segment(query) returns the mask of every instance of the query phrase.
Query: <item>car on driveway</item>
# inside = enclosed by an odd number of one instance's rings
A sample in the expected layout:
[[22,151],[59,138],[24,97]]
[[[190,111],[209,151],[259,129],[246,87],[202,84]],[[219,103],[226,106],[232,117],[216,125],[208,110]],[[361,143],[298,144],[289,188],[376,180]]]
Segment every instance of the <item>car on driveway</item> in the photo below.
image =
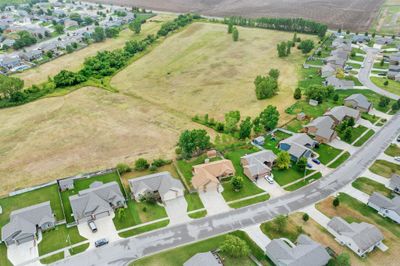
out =
[[98,229],[97,228],[96,223],[95,225],[94,221],[89,221],[88,224],[89,227],[92,232],[92,233],[96,233]]
[[395,158],[394,156],[394,160],[398,162],[400,162],[400,156],[396,156]]
[[108,244],[109,242],[107,239],[103,238],[104,239],[100,239],[95,242],[95,247],[100,247]]
[[312,161],[318,165],[322,163],[316,158],[313,158]]
[[307,168],[313,169],[312,168],[314,167],[309,163],[307,163]]
[[274,179],[272,178],[274,178],[272,172],[271,175],[267,175],[264,177],[268,183],[273,184],[274,183]]
[[397,138],[397,142],[400,142],[400,134]]

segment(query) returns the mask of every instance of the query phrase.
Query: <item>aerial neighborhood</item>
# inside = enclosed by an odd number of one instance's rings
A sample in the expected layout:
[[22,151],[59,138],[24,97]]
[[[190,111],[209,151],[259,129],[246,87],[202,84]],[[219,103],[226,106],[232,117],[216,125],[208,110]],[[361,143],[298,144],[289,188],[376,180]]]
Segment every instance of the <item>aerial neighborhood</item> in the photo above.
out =
[[[214,266],[249,265],[310,266],[396,265],[400,243],[400,26],[390,17],[391,3],[368,7],[369,23],[361,25],[346,21],[344,14],[337,16],[347,23],[336,24],[323,18],[313,20],[285,15],[259,17],[251,15],[224,17],[218,12],[213,16],[188,12],[183,5],[171,12],[157,12],[152,0],[139,7],[125,1],[21,0],[0,2],[0,171],[0,265],[119,265]],[[378,15],[384,23],[375,18],[378,6],[387,11]],[[169,1],[159,10],[171,10]],[[357,0],[352,9],[361,8]],[[341,12],[351,12],[347,5]]]

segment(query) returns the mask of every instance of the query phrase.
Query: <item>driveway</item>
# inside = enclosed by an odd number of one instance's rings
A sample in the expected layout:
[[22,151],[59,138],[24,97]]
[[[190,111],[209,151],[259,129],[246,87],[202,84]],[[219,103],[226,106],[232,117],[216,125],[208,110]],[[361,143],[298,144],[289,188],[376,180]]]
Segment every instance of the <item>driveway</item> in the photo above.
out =
[[323,227],[327,229],[327,225],[330,220],[330,218],[315,208],[315,205],[311,205],[311,206],[306,207],[299,211],[306,213],[314,220]]
[[222,194],[216,191],[209,191],[205,192],[200,192],[199,195],[204,206],[207,211],[207,216],[208,216],[228,211],[232,209],[228,206],[223,197]]
[[111,242],[116,241],[121,239],[118,235],[117,231],[113,222],[114,213],[113,215],[105,217],[103,217],[94,221],[98,230],[95,234],[90,229],[87,223],[78,224],[78,230],[80,235],[88,239],[90,243],[90,244],[89,248],[93,248],[95,247],[94,242],[100,239],[105,238]]
[[350,184],[349,184],[342,189],[339,191],[345,193],[363,203],[366,204],[368,203],[369,195],[355,188]]
[[383,112],[377,110],[373,108],[374,109],[370,110],[369,114],[379,116],[377,117],[385,118],[387,120],[391,119],[392,115],[387,114]]
[[334,139],[333,141],[329,143],[329,145],[335,148],[348,151],[350,154],[354,154],[358,149],[358,148],[351,145],[345,142],[338,139]]
[[[37,244],[36,246],[33,240],[29,242],[18,245],[12,245],[7,248],[7,256],[10,262],[14,265],[18,265],[26,261],[39,257],[38,249]],[[38,261],[37,261],[33,264],[29,264],[32,265],[43,265]]]
[[400,164],[400,162],[396,160],[395,159],[395,158],[384,153],[383,153],[377,158],[380,159],[385,160],[395,164]]
[[260,188],[267,192],[268,192],[271,197],[271,198],[278,197],[283,195],[287,192],[282,188],[275,182],[272,184],[268,183],[264,178],[259,178],[255,184]]
[[245,231],[251,239],[265,252],[266,251],[266,247],[271,241],[271,239],[262,232],[260,228],[260,224],[256,224],[256,225],[251,226],[243,229],[244,233]]
[[379,183],[384,184],[387,188],[389,185],[390,179],[376,174],[371,172],[371,171],[367,169],[361,176],[364,177],[366,177]]
[[187,222],[191,220],[188,216],[187,213],[187,207],[188,205],[184,197],[180,197],[175,199],[169,200],[165,202],[165,208],[167,212],[168,216],[170,220],[169,226],[175,224]]

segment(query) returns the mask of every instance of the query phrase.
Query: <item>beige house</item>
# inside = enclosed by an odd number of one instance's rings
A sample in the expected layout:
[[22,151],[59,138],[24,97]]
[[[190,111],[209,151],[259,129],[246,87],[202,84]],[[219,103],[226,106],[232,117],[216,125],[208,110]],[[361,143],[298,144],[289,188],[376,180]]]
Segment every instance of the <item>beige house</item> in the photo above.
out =
[[277,157],[272,151],[268,150],[263,150],[258,152],[246,155],[241,158],[241,164],[243,168],[245,174],[250,180],[255,181],[267,175],[270,175],[273,164]]
[[334,120],[329,116],[322,116],[315,119],[308,124],[303,127],[303,131],[315,137],[315,140],[319,142],[320,143],[328,143],[335,139],[337,136],[337,132],[336,134],[335,127],[336,125]]
[[213,190],[220,191],[220,180],[235,175],[235,170],[233,165],[231,161],[224,159],[226,160],[221,160],[209,163],[194,166],[193,171],[192,184],[195,189],[206,192],[206,191]]

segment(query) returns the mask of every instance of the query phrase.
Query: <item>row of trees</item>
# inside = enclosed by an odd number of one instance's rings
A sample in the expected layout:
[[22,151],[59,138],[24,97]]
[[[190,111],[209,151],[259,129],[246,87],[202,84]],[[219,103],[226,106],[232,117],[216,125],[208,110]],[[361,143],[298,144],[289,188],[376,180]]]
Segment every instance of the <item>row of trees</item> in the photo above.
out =
[[234,42],[238,41],[239,37],[239,32],[237,28],[238,27],[233,26],[232,22],[231,24],[230,22],[228,25],[228,34],[232,34],[232,38]]
[[157,33],[158,36],[165,36],[169,34],[169,33],[187,25],[193,21],[193,19],[197,19],[201,17],[197,15],[187,14],[185,15],[179,15],[178,18],[177,18],[172,21],[167,22],[162,25],[160,29]]
[[260,100],[270,98],[278,94],[279,89],[278,80],[280,73],[281,72],[277,69],[271,69],[268,74],[268,76],[260,76],[262,75],[257,76],[254,82],[255,86],[255,90],[257,99]]

